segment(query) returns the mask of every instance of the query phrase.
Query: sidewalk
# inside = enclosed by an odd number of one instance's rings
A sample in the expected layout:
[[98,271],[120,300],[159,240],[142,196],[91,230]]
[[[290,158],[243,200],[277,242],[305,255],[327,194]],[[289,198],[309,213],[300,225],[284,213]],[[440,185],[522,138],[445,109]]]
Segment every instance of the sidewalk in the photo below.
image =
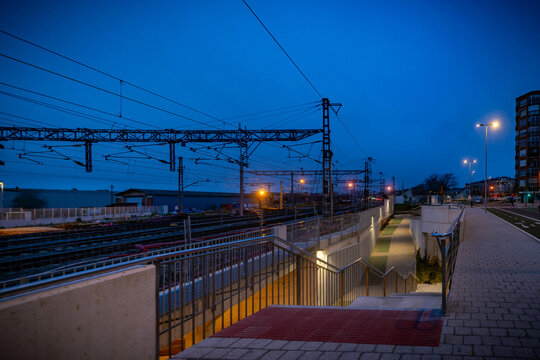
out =
[[[281,339],[264,339],[229,337],[212,337],[177,355],[175,359],[292,359],[402,359],[533,359],[540,358],[540,244],[494,215],[475,208],[467,210],[465,218],[465,238],[460,247],[456,265],[448,315],[438,346],[415,346],[391,345],[381,339],[374,344],[352,343],[336,339],[331,342],[309,341],[292,341]],[[269,328],[270,324],[261,323],[254,326]]]
[[404,275],[415,271],[415,249],[414,244],[410,230],[410,219],[406,218],[393,218],[381,232],[374,247],[373,251],[369,259],[369,263],[383,272],[394,266],[397,271]]

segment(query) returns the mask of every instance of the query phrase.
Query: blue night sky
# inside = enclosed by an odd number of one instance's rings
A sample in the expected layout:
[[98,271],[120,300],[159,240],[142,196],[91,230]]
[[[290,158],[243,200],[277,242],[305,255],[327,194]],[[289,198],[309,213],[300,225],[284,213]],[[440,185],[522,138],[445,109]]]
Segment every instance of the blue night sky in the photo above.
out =
[[[467,170],[461,161],[466,157],[479,159],[477,180],[483,178],[484,154],[484,134],[474,123],[498,117],[502,126],[489,134],[489,176],[514,176],[515,97],[540,88],[540,1],[268,1],[252,0],[248,2],[324,97],[344,105],[339,113],[355,140],[337,119],[331,116],[332,146],[337,169],[362,169],[366,156],[375,158],[374,173],[383,172],[388,182],[395,175],[398,186],[412,187],[432,173],[455,172],[461,186],[467,181]],[[320,99],[240,0],[223,1],[42,1],[4,1],[0,6],[1,29],[226,121],[227,125],[125,85],[122,94],[196,120],[190,121],[123,100],[122,119],[115,116],[121,111],[119,98],[0,57],[0,123],[4,126],[37,126],[107,128],[168,128],[185,129],[238,128],[238,122],[250,129],[273,128],[321,128],[323,115],[315,103],[257,116],[237,116],[281,107],[311,103]],[[106,161],[104,156],[127,151],[122,144],[98,144],[94,146],[94,173],[88,174],[70,159],[84,161],[83,147],[53,147],[58,153],[41,153],[44,145],[68,145],[55,143],[6,142],[0,156],[7,164],[0,169],[0,179],[7,187],[104,189],[113,184],[118,191],[132,187],[175,189],[178,177],[157,159],[168,160],[167,146],[140,147],[137,151],[150,155],[151,159],[125,159],[117,156],[142,157],[139,153],[118,155]],[[238,167],[224,161],[196,161],[216,153],[197,143],[176,151],[186,159],[186,184],[200,182],[187,190],[238,191]],[[118,93],[120,83],[0,33],[1,53],[75,78]],[[301,158],[278,145],[262,144],[250,159],[250,170],[319,169],[320,145],[320,135],[292,148],[310,156]],[[14,86],[99,109],[100,113],[33,94]],[[80,117],[50,108],[51,104],[99,117]],[[237,158],[239,149],[227,148],[224,153]],[[266,178],[251,177],[246,182],[268,182]],[[307,179],[311,187],[320,186],[320,179]],[[35,100],[48,103],[49,108],[36,104]],[[60,153],[69,159],[60,161]]]

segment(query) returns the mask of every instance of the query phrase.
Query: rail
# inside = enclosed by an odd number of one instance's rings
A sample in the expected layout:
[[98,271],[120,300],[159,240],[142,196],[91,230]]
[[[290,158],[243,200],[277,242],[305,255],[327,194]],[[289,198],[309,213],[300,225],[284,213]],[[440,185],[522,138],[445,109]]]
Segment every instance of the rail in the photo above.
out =
[[443,233],[437,233],[433,232],[431,236],[435,237],[441,254],[442,264],[442,310],[443,315],[446,315],[447,309],[447,304],[451,289],[454,270],[460,243],[460,233],[462,220],[464,213],[464,208],[463,206],[458,216],[450,226],[447,232]]

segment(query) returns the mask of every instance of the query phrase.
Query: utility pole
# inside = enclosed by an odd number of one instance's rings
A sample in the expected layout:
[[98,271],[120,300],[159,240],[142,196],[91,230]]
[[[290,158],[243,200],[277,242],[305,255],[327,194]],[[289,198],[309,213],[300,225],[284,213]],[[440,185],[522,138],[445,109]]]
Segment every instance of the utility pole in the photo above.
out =
[[184,189],[184,172],[183,161],[183,157],[178,157],[178,212],[182,212],[184,209],[183,201]]
[[294,172],[292,171],[290,172],[291,182],[291,191],[290,189],[291,203],[292,207],[295,207],[294,189]]
[[112,184],[111,183],[110,190],[111,188],[110,193],[110,201],[111,205],[114,204],[114,194],[113,190],[114,188]]
[[279,209],[282,210],[283,208],[283,182],[284,181],[280,180],[280,196]]
[[338,107],[336,114],[342,104],[337,103],[330,103],[328,98],[322,98],[323,124],[323,132],[322,155],[323,159],[322,164],[323,196],[323,211],[333,216],[333,197],[332,174],[332,158],[333,154],[330,145],[331,145],[330,140],[329,110],[332,105]]

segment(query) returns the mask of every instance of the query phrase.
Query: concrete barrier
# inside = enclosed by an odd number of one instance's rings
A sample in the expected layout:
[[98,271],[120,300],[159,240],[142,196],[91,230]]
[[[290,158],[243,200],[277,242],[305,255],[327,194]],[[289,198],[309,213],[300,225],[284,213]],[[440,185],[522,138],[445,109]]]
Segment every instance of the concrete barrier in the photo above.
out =
[[156,280],[155,267],[151,265],[135,267],[38,291],[4,300],[0,304],[0,358],[13,360],[26,359],[58,360],[89,359],[101,360],[108,359],[155,359],[156,338],[155,334],[156,324],[155,284]]

